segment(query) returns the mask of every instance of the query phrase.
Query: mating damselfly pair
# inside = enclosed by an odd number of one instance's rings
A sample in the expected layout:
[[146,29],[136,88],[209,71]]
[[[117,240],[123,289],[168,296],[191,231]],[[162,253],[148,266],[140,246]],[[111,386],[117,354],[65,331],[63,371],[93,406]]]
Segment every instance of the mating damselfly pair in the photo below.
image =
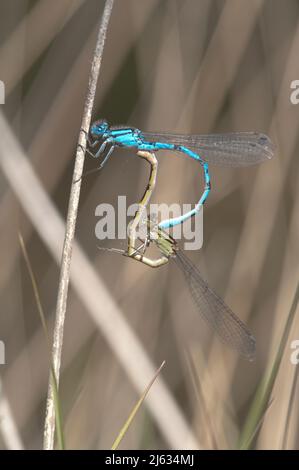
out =
[[[195,215],[201,209],[209,194],[210,188],[209,164],[236,167],[242,167],[257,164],[272,158],[274,154],[273,144],[265,134],[254,132],[242,132],[226,134],[196,135],[186,135],[142,132],[138,129],[124,126],[110,126],[104,119],[96,122],[90,127],[88,152],[97,159],[109,148],[100,165],[102,169],[116,147],[122,147],[135,148],[139,157],[146,158],[151,165],[152,169],[146,193],[147,197],[140,206],[142,210],[148,203],[155,185],[157,166],[153,152],[164,150],[170,150],[182,153],[198,161],[203,168],[204,180],[204,190],[195,208],[179,217],[164,220],[157,224],[147,221],[149,235],[140,247],[136,247],[134,233],[129,240],[127,251],[111,249],[111,251],[119,252],[152,267],[158,267],[167,263],[172,258],[184,274],[199,313],[217,333],[221,340],[247,358],[252,359],[255,353],[255,338],[243,323],[211,288],[203,278],[200,272],[179,248],[176,242],[165,230],[182,223],[189,218]],[[152,259],[146,256],[146,250],[152,242],[156,245],[161,255],[158,259]],[[136,212],[134,230],[140,219],[140,213]]]

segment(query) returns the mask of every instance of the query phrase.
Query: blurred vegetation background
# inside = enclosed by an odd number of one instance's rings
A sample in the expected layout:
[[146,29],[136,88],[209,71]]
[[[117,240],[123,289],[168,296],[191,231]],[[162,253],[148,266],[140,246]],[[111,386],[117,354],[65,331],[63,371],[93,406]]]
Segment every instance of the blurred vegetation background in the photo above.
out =
[[[255,130],[268,133],[276,144],[276,158],[260,166],[246,169],[211,168],[212,191],[204,211],[204,245],[200,251],[188,254],[212,286],[252,330],[257,337],[257,357],[249,364],[224,347],[199,319],[182,276],[171,263],[159,271],[97,249],[95,207],[102,202],[117,205],[117,195],[126,195],[128,205],[139,200],[148,178],[148,167],[129,150],[116,150],[103,172],[83,178],[80,208],[76,234],[80,246],[156,368],[166,359],[161,375],[198,444],[204,448],[235,448],[253,403],[253,397],[276,352],[292,303],[298,280],[298,147],[299,107],[290,103],[291,82],[299,78],[299,0],[142,0],[116,0],[109,27],[98,88],[94,119],[106,117],[111,124],[128,124],[144,130],[197,133]],[[6,86],[6,101],[1,109],[54,207],[65,218],[73,170],[74,158],[96,33],[104,2],[99,0],[0,0],[0,78]],[[24,210],[21,192],[12,189],[6,177],[0,171],[0,248],[1,252],[0,293],[1,302],[0,337],[6,347],[6,364],[0,366],[2,411],[0,422],[0,449],[13,447],[13,436],[27,449],[41,449],[49,368],[48,353],[27,269],[19,247],[18,231],[22,231],[38,285],[49,328],[52,333],[59,272],[58,265],[30,219],[30,207]],[[60,392],[67,448],[88,449],[109,448],[140,395],[99,328],[90,316],[76,288],[70,287]],[[285,351],[271,396],[273,400],[260,425],[252,444],[257,449],[298,448],[298,388],[295,380],[298,368],[290,363],[291,341],[299,338],[299,322],[296,318],[285,346]],[[181,156],[161,152],[157,186],[152,202],[195,203],[200,193],[198,171],[193,162]],[[122,449],[156,449],[169,447],[171,443],[145,402],[121,444]],[[7,433],[5,413],[9,414],[15,428]],[[86,156],[85,169],[95,168],[97,162]],[[102,245],[123,247],[125,242],[107,241]],[[105,303],[99,294],[99,309],[105,310]],[[14,167],[15,173],[22,177],[22,168]],[[26,190],[34,196],[34,189],[28,185]]]

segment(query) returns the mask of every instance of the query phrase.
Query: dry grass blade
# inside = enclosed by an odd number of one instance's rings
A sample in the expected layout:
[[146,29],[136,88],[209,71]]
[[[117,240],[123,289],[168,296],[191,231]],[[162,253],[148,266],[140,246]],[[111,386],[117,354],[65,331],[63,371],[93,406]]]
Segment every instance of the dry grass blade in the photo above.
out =
[[11,410],[10,405],[4,393],[1,377],[0,378],[0,432],[7,449],[12,450],[23,450],[24,446],[20,436]]
[[243,448],[245,449],[249,449],[254,439],[257,435],[262,426],[265,419],[266,415],[268,412],[274,401],[274,398],[272,398],[267,405],[265,409],[263,414],[257,424],[256,427],[246,443],[244,443]]
[[116,450],[119,446],[127,431],[144,401],[147,395],[151,388],[161,371],[165,364],[164,360],[156,372],[150,383],[148,385],[144,391],[142,395],[136,404],[133,408],[129,416],[112,445],[111,450]]
[[[72,185],[69,202],[64,243],[62,255],[60,276],[57,300],[52,356],[54,371],[57,382],[59,385],[59,377],[63,339],[64,326],[70,273],[70,268],[74,235],[79,202],[81,179],[83,170],[85,149],[86,149],[87,135],[89,129],[96,89],[103,53],[107,31],[113,5],[113,0],[107,0],[104,9],[99,29],[96,46],[92,63],[87,94],[83,114],[81,129],[79,136],[73,175],[73,181],[77,182]],[[55,419],[54,392],[51,379],[49,385],[46,414],[44,433],[44,449],[51,450],[54,445]]]
[[[32,285],[35,299],[43,330],[46,341],[48,353],[51,362],[51,350],[49,336],[47,327],[46,320],[41,301],[37,284],[26,247],[21,233],[19,233],[19,241],[21,249],[28,271]],[[55,417],[56,421],[56,427],[57,439],[59,447],[62,451],[65,447],[65,444],[63,430],[62,418],[60,402],[58,392],[57,382],[54,369],[52,362],[50,364],[51,382],[54,394]]]
[[196,368],[192,355],[187,355],[188,365],[190,369],[190,373],[195,391],[198,397],[199,405],[200,412],[202,413],[204,425],[206,430],[205,434],[207,435],[210,441],[213,450],[218,450],[219,446],[217,440],[216,434],[212,420],[212,417],[210,411],[207,406],[201,382],[201,378],[199,372]]
[[[5,75],[0,77],[6,82],[6,94],[8,96],[34,63],[41,55],[51,42],[54,40],[57,33],[62,26],[61,21],[63,17],[64,26],[68,24],[76,12],[85,0],[70,2],[63,0],[50,6],[48,0],[43,0],[36,2],[32,9],[30,9],[3,44],[1,44],[0,51],[0,63],[5,64],[9,63],[11,67],[3,67]],[[21,55],[16,57],[16,52],[22,54],[20,46],[24,40],[24,30],[29,30],[34,34],[35,38],[28,54],[21,60]],[[10,57],[14,57],[17,59],[12,62]],[[47,18],[46,23],[43,18]],[[51,8],[51,15],[49,13]]]
[[272,364],[268,371],[263,378],[258,388],[249,412],[247,418],[243,431],[240,437],[238,448],[243,449],[248,449],[251,444],[257,428],[266,411],[277,376],[289,335],[295,316],[299,299],[299,284],[297,284],[297,288],[294,297],[290,310],[276,355]]
[[286,416],[285,427],[283,435],[282,446],[282,450],[286,450],[288,441],[288,439],[290,432],[290,425],[291,419],[294,403],[296,396],[296,392],[298,381],[298,376],[299,374],[298,367],[295,367],[292,384],[291,389],[290,398],[288,404],[287,414]]

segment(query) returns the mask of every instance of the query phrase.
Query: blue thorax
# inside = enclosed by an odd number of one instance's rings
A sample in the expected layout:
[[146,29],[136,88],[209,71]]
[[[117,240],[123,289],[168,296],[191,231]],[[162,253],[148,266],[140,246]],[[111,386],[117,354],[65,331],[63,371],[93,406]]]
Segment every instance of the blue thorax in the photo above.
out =
[[107,141],[113,145],[123,147],[135,147],[141,150],[147,151],[170,150],[176,150],[184,153],[190,157],[197,160],[201,160],[199,155],[184,146],[163,142],[150,142],[146,141],[142,133],[139,129],[121,126],[110,127],[106,120],[98,120],[90,127],[90,133],[93,139],[104,141]]
[[144,140],[142,136],[141,131],[135,128],[123,127],[110,127],[106,120],[100,120],[102,121],[97,121],[92,125],[90,130],[91,136],[95,139],[100,139],[103,141],[107,140],[114,145],[118,146],[131,147],[138,147],[144,143]]

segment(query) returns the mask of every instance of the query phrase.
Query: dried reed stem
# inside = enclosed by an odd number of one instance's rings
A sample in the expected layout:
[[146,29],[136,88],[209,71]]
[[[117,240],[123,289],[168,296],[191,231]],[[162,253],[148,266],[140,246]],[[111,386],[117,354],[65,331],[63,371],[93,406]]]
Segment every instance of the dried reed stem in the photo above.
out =
[[[109,21],[111,14],[114,0],[106,0],[105,6],[100,24],[96,45],[91,68],[81,127],[79,135],[73,177],[73,181],[77,181],[72,185],[70,195],[66,225],[66,229],[62,255],[61,266],[56,311],[52,352],[52,359],[57,385],[59,384],[59,378],[63,340],[65,316],[66,312],[72,250],[77,216],[80,192],[81,180],[84,163],[84,158],[87,141],[87,134],[89,129],[96,89],[103,53]],[[54,390],[52,386],[51,376],[50,376],[48,389],[48,393],[44,431],[44,450],[52,450],[54,446],[55,424]]]

